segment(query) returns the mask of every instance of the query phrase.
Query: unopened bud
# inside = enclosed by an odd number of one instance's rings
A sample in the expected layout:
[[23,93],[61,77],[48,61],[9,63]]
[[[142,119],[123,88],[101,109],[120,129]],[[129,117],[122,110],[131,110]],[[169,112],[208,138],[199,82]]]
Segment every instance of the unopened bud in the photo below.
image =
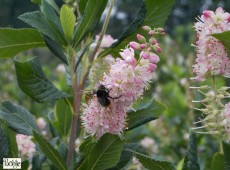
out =
[[148,34],[150,36],[154,36],[152,35],[156,32],[153,30],[149,31]]
[[140,47],[141,49],[145,49],[146,48],[146,44],[141,44]]
[[141,36],[143,35],[137,34],[137,39],[142,43],[146,43],[146,41],[145,37]]
[[161,53],[162,51],[162,50],[159,44],[157,42],[153,47],[152,45],[152,49],[158,53]]
[[154,72],[156,70],[157,66],[156,64],[149,63],[149,68],[147,69],[151,72]]
[[230,87],[224,86],[219,89],[221,91],[225,91],[229,89],[230,89]]
[[144,59],[148,59],[150,56],[149,52],[143,51],[142,55],[140,56],[143,57]]
[[141,28],[145,31],[149,31],[148,32],[152,29],[148,26],[144,26]]
[[150,38],[149,42],[153,45],[155,45],[157,42],[156,38]]
[[151,63],[158,63],[160,59],[159,60],[159,56],[153,53],[150,53],[149,60]]
[[129,43],[130,47],[134,50],[139,50],[140,48],[140,44],[136,42],[133,41]]
[[203,15],[205,18],[209,18],[211,15],[211,11],[207,10],[205,10],[204,12],[203,10]]

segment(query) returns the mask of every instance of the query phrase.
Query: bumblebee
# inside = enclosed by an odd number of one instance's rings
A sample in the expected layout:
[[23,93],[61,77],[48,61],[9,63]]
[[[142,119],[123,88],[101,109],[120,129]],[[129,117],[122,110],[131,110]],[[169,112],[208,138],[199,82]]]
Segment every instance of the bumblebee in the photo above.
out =
[[112,99],[117,99],[121,97],[122,96],[116,97],[112,97],[109,95],[109,91],[111,91],[105,87],[105,86],[101,84],[102,85],[99,85],[98,89],[93,91],[94,92],[86,94],[85,99],[86,97],[86,101],[90,101],[88,100],[91,99],[95,94],[97,98],[97,99],[101,106],[105,107],[109,106],[111,102],[110,102],[109,98]]

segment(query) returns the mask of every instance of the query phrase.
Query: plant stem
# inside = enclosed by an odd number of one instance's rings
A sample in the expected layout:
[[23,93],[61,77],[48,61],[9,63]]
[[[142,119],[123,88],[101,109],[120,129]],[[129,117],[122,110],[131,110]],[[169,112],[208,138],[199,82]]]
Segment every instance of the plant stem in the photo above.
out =
[[[216,109],[218,109],[218,107],[216,101],[217,92],[216,91],[216,77],[217,76],[213,75],[213,84],[214,98],[214,104]],[[221,138],[219,141],[219,145],[220,149],[219,147],[220,153],[223,153],[223,149],[222,140]],[[216,120],[218,124],[218,116],[216,119]]]
[[105,21],[102,28],[99,39],[93,52],[92,55],[90,55],[89,59],[91,63],[93,61],[98,50],[101,44],[103,37],[105,33],[110,19],[110,15],[112,10],[112,8],[115,2],[115,0],[111,0],[111,1],[108,12],[106,16]]
[[[73,106],[74,113],[72,119],[70,131],[69,145],[68,150],[67,162],[66,163],[68,167],[70,166],[74,151],[75,147],[75,140],[76,136],[77,126],[81,104],[82,92],[84,88],[86,80],[87,80],[88,72],[89,72],[88,70],[79,86],[78,82],[79,83],[75,74],[75,59],[72,59],[72,71],[71,69],[72,74],[71,77],[72,75],[73,84],[72,93],[74,97]],[[102,29],[99,40],[94,50],[90,56],[89,58],[89,62],[92,63],[100,46],[102,39],[104,35],[109,22],[110,16],[111,11],[114,4],[115,0],[112,0],[110,6],[104,23]]]
[[224,154],[222,153],[224,153],[223,148],[223,144],[222,140],[219,141],[220,145],[220,153]]

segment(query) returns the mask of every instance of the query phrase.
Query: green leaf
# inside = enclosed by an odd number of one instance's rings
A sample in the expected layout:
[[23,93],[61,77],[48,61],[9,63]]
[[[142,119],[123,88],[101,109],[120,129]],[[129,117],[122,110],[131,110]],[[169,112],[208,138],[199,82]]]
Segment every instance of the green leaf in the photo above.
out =
[[10,102],[3,102],[0,108],[0,118],[4,119],[8,123],[9,127],[13,129],[18,133],[28,135],[32,135],[32,130],[34,130],[38,132],[40,131],[36,125],[36,123],[35,123],[32,115],[31,114],[31,113],[21,106],[14,104],[13,104]]
[[[145,5],[142,5],[137,17],[124,32],[123,32],[118,40],[118,42],[114,44],[111,48],[109,48],[100,54],[100,57],[104,56],[108,54],[112,54],[114,57],[119,56],[120,49],[124,49],[127,44],[131,41],[136,41],[136,34],[139,34],[146,35],[146,32],[140,28],[141,26],[146,25],[150,26],[152,28],[163,27],[169,15],[171,10],[174,3],[174,0],[144,0]],[[144,11],[147,10],[146,12]]]
[[133,156],[131,152],[130,154],[129,150],[128,152],[127,149],[132,149],[130,150],[136,151],[136,150],[139,146],[139,144],[133,143],[131,144],[125,144],[123,151],[122,151],[120,159],[117,165],[113,167],[108,169],[109,170],[119,170],[121,169],[128,164],[131,160]]
[[66,5],[63,5],[60,12],[60,19],[63,31],[67,41],[70,43],[71,43],[73,36],[74,28],[76,20],[76,17],[72,10]]
[[226,170],[230,170],[230,144],[223,142],[224,157],[225,169]]
[[40,5],[41,4],[41,0],[31,0],[32,3]]
[[200,168],[198,161],[197,152],[197,141],[196,134],[194,132],[190,131],[190,136],[188,146],[188,152],[186,157],[184,161],[183,170],[199,170]]
[[95,145],[91,151],[88,160],[88,169],[95,170],[103,170],[112,167],[118,163],[122,150],[124,145],[124,141],[121,141],[119,137],[114,135],[106,134],[105,133]]
[[61,143],[58,148],[58,151],[64,160],[65,161],[66,161],[68,152],[68,150],[67,146],[63,143]]
[[129,149],[126,150],[130,152],[141,162],[141,163],[143,166],[149,170],[174,170],[175,168],[172,164],[172,163],[165,161],[157,160],[150,157],[141,153],[139,153]]
[[54,125],[55,127],[58,131],[61,136],[67,136],[69,132],[70,127],[72,118],[71,106],[68,104],[66,100],[57,100],[55,104],[54,114],[55,118],[55,123]]
[[78,0],[79,9],[81,14],[83,14],[88,1],[89,0]]
[[51,112],[50,113],[49,112],[47,116],[48,120],[48,123],[50,132],[53,138],[58,137],[59,136],[57,131],[54,127],[52,123],[54,119],[54,114],[55,113]]
[[8,127],[6,133],[8,138],[9,144],[9,150],[8,157],[15,158],[19,157],[18,156],[18,148],[16,140],[16,133],[12,130],[9,128]]
[[67,97],[67,94],[57,89],[48,79],[44,73],[37,57],[32,58],[25,61],[20,61],[16,59],[13,61],[15,61],[15,65],[18,83],[23,92],[27,94],[29,96],[34,100],[38,102],[46,102],[56,100],[58,99]]
[[0,142],[1,140],[0,145],[0,164],[2,164],[3,157],[4,158],[6,158],[8,153],[9,147],[8,139],[7,137],[6,130],[5,130],[7,127],[7,123],[4,121],[0,119]]
[[75,169],[79,170],[83,170],[87,169],[88,165],[88,161],[90,154],[90,153],[95,145],[95,142],[92,142],[91,138],[89,138],[83,142],[80,146],[79,149],[82,154],[83,152],[83,156],[82,158],[77,164]]
[[212,34],[212,36],[220,40],[224,45],[227,50],[228,53],[228,57],[230,57],[230,31],[225,31],[227,32],[220,33]]
[[41,10],[49,26],[49,27],[54,33],[58,39],[58,42],[63,45],[66,45],[66,42],[64,38],[64,34],[62,29],[59,17],[59,9],[55,2],[52,0],[41,0],[42,4]]
[[[165,108],[163,105],[156,101],[152,99],[151,99],[149,103],[148,102],[145,106],[143,103],[141,108],[139,105],[140,110],[129,112],[131,113],[128,113],[127,121],[128,123],[128,130],[130,130],[142,125],[156,119],[164,112]],[[146,107],[143,107],[144,106]]]
[[45,46],[45,44],[39,32],[34,29],[25,28],[23,29],[18,29],[4,28],[0,28],[0,58],[4,58],[13,57],[17,54],[23,51],[25,51],[32,48],[41,47]]
[[84,11],[84,13],[76,28],[75,34],[74,37],[74,46],[76,47],[80,42],[86,35],[88,33],[94,30],[96,27],[105,8],[108,1],[109,0],[91,0],[89,1],[88,1]]
[[41,135],[34,131],[33,130],[33,135],[35,140],[38,144],[41,149],[48,159],[50,159],[54,165],[60,169],[65,170],[67,170],[67,167],[64,161],[57,150]]
[[28,170],[29,166],[29,162],[30,161],[26,160],[22,162],[21,165],[21,169],[24,170]]
[[216,169],[221,170],[225,170],[224,165],[224,155],[220,153],[215,153],[215,156],[214,154],[211,166],[211,170],[218,170]]
[[68,61],[65,55],[65,53],[63,49],[58,42],[57,42],[51,38],[47,36],[44,34],[42,35],[47,47],[48,47],[51,52],[62,61],[67,65],[68,65]]
[[35,28],[40,32],[50,37],[54,40],[58,41],[58,37],[56,35],[52,30],[49,25],[47,21],[41,12],[37,11],[33,12],[30,12],[20,15],[18,18],[31,26]]
[[51,24],[40,11],[36,11],[34,12],[30,12],[20,15],[18,18],[31,26],[35,28],[40,32],[51,38],[56,41],[60,44],[65,45],[65,40],[60,31],[53,27],[56,27],[51,25]]
[[186,155],[183,162],[182,169],[183,170],[188,170],[187,161],[188,163],[188,155]]

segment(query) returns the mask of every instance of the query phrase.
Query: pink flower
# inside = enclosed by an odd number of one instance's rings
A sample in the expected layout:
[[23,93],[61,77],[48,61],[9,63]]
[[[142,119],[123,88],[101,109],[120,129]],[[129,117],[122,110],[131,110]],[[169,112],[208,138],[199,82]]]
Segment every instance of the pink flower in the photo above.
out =
[[230,60],[227,55],[227,52],[223,44],[218,40],[211,36],[209,35],[215,33],[219,33],[230,30],[230,25],[229,20],[230,14],[219,7],[220,8],[217,8],[215,12],[211,11],[204,11],[202,16],[199,19],[197,23],[195,23],[195,29],[197,33],[198,39],[196,42],[197,54],[196,63],[193,67],[193,72],[197,75],[193,78],[198,81],[202,81],[205,80],[206,76],[209,75],[225,75],[229,76],[230,74],[229,66],[230,64]]
[[[104,47],[108,47],[112,45],[112,44],[118,40],[114,39],[113,38],[111,35],[104,35],[102,39],[101,45],[99,46]],[[100,35],[96,35],[95,43],[96,42],[98,42]]]
[[[127,112],[132,109],[132,104],[144,93],[144,89],[148,87],[153,78],[153,73],[157,67],[156,64],[159,60],[159,57],[153,53],[152,48],[147,49],[146,54],[149,54],[149,57],[143,57],[144,51],[140,52],[139,58],[135,57],[135,52],[133,48],[126,48],[120,52],[121,58],[116,58],[116,61],[110,65],[110,70],[107,72],[105,72],[100,82],[99,81],[99,86],[102,85],[108,90],[109,97],[106,98],[111,102],[107,107],[103,106],[99,103],[96,93],[88,104],[84,105],[83,112],[81,117],[83,125],[88,133],[95,136],[98,140],[104,133],[109,133],[118,135],[122,133],[126,126],[126,122]],[[145,47],[151,47],[153,44],[145,42]],[[139,35],[137,36],[141,39],[144,39]],[[155,33],[158,34],[158,32]]]
[[102,107],[98,101],[96,96],[94,96],[91,101],[90,104],[85,106],[82,116],[83,125],[86,129],[87,132],[93,135],[95,134],[97,138],[100,138],[104,133],[120,134],[124,129],[126,125],[125,120],[127,116],[126,112],[132,109],[132,105],[134,101],[138,99],[143,93],[144,89],[152,79],[153,74],[152,74],[156,67],[154,69],[150,69],[152,65],[148,59],[141,58],[137,64],[132,48],[124,50],[120,53],[123,59],[117,59],[115,63],[111,65],[109,73],[104,73],[103,80],[99,83],[104,85],[109,91],[109,96],[117,99],[109,99],[111,103],[108,107]]
[[17,133],[16,138],[17,143],[20,156],[21,157],[26,159],[27,158],[32,159],[33,155],[34,152],[36,151],[35,148],[36,145],[32,142],[31,138],[32,138],[31,136],[27,136],[22,134],[18,134]]

